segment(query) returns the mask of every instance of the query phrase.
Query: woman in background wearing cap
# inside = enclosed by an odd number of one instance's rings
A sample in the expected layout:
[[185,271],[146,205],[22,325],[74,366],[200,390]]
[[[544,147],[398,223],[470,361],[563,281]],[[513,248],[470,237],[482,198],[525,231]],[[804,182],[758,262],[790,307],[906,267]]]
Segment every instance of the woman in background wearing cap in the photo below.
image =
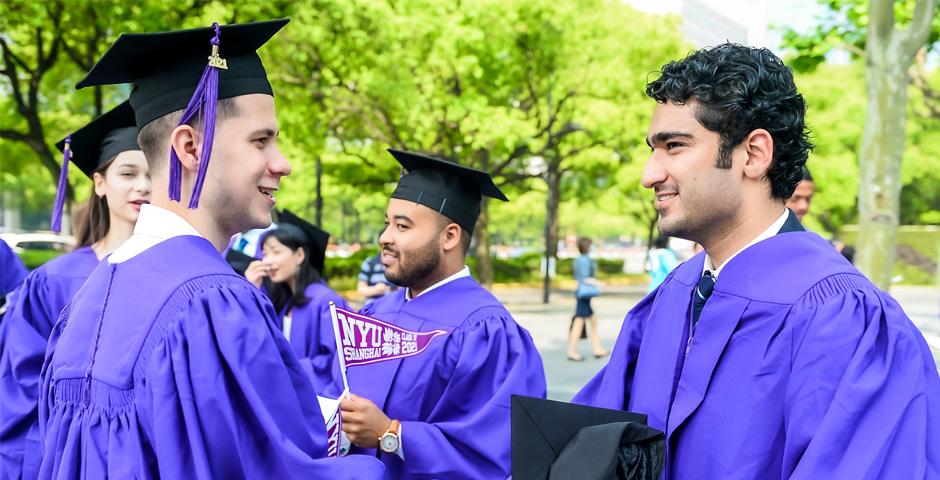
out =
[[[101,260],[131,236],[142,203],[149,203],[151,184],[147,162],[137,143],[137,134],[132,108],[125,102],[71,135],[68,157],[95,184],[87,205],[87,214],[76,226],[77,249],[48,262],[30,273],[15,297],[0,329],[0,404],[0,471],[3,478],[37,478],[40,462],[40,453],[37,406],[40,375],[49,336],[60,313]],[[60,213],[65,184],[61,183],[56,218]],[[57,230],[61,219],[53,218],[53,229]],[[64,153],[66,144],[64,140],[57,145]],[[62,169],[67,172],[67,163]]]
[[266,291],[279,315],[281,331],[290,342],[318,393],[322,394],[333,385],[331,370],[336,354],[336,345],[329,304],[333,302],[339,308],[349,309],[347,302],[338,294],[327,286],[324,275],[325,252],[328,244],[329,234],[285,209],[280,213],[277,228],[265,234],[262,240],[263,260],[255,261],[248,265],[245,275],[249,281]]

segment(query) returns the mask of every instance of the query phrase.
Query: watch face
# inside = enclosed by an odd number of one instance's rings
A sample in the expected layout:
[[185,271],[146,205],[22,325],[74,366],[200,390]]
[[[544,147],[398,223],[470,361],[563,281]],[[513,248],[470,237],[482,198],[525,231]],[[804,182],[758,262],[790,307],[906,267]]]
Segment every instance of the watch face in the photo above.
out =
[[390,435],[384,435],[380,440],[380,448],[384,451],[390,453],[395,452],[398,448],[399,440],[397,436],[388,434]]

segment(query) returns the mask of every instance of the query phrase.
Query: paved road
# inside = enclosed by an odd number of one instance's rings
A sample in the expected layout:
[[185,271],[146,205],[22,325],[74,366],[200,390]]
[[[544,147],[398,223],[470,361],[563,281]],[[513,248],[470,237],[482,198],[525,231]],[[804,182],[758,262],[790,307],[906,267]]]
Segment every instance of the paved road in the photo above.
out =
[[[572,362],[565,359],[568,328],[575,306],[572,290],[555,290],[548,305],[541,303],[541,290],[522,288],[497,287],[495,293],[506,305],[518,322],[530,331],[543,358],[547,377],[549,398],[567,401],[595,374],[606,364],[606,359],[597,360],[592,357],[588,342],[584,339],[580,344],[580,353],[587,359],[582,362]],[[915,323],[920,328],[931,347],[935,360],[940,369],[940,287],[893,287],[892,293]],[[600,323],[602,343],[607,349],[611,348],[620,329],[625,313],[645,295],[645,287],[629,286],[614,286],[606,289],[604,294],[591,302]]]

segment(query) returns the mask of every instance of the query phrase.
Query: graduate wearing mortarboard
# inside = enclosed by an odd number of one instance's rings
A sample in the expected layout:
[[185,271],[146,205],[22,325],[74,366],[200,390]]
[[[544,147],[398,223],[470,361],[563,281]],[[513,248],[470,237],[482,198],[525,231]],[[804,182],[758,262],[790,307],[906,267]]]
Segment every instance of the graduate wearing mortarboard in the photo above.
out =
[[287,20],[147,34],[123,34],[78,86],[132,83],[131,103],[153,180],[153,205],[144,205],[131,238],[96,268],[63,313],[52,334],[42,376],[39,423],[44,450],[40,478],[374,478],[381,475],[382,465],[373,458],[326,459],[325,425],[312,386],[291,347],[277,328],[277,314],[264,294],[230,268],[221,255],[233,233],[270,225],[276,187],[291,168],[276,144],[278,129],[272,90],[256,50],[288,22]]
[[16,295],[0,329],[0,338],[4,338],[0,352],[0,450],[0,471],[12,478],[37,478],[41,451],[39,440],[38,405],[40,373],[49,337],[61,311],[72,298],[102,258],[109,254],[130,237],[142,205],[149,202],[151,186],[147,163],[137,143],[137,131],[133,111],[128,103],[124,102],[58,143],[57,147],[65,154],[52,222],[54,231],[59,229],[69,167],[71,162],[95,184],[87,205],[89,212],[85,221],[76,225],[77,249],[53,259],[31,272]]
[[517,324],[503,305],[473,279],[464,261],[479,212],[482,195],[507,201],[488,173],[414,153],[389,150],[406,170],[389,202],[386,212],[386,228],[380,237],[386,277],[403,288],[366,306],[361,313],[413,332],[444,331],[421,354],[349,368],[347,374],[351,396],[341,401],[343,430],[357,447],[352,450],[378,452],[391,478],[506,478],[510,473],[510,394],[545,397],[546,387],[542,361],[528,332]]
[[799,182],[810,147],[803,119],[806,108],[788,67],[768,50],[723,44],[664,66],[660,77],[647,85],[647,94],[657,101],[647,139],[652,151],[641,180],[646,188],[655,190],[659,232],[701,243],[705,250],[677,268],[660,285],[628,313],[608,365],[575,396],[573,402],[646,414],[651,427],[666,431],[666,478],[937,478],[940,465],[940,378],[924,338],[895,300],[877,288],[819,236],[805,230],[784,204]]
[[277,228],[263,234],[260,241],[264,259],[251,262],[245,272],[246,278],[267,293],[278,313],[278,326],[293,347],[318,393],[331,386],[333,364],[336,359],[336,344],[330,310],[331,301],[338,308],[349,309],[347,302],[327,285],[324,272],[329,233],[306,221],[286,209],[279,212]]

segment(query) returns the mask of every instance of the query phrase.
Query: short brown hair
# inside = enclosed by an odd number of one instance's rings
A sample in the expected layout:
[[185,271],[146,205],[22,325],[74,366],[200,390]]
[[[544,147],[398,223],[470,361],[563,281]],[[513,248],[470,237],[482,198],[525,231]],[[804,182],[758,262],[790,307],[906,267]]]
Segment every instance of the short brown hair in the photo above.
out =
[[577,242],[577,247],[580,253],[585,254],[589,252],[592,242],[591,238],[587,237],[580,237]]
[[[177,110],[158,118],[143,126],[138,135],[138,142],[146,158],[150,171],[157,171],[169,157],[167,141],[169,135],[176,128],[184,110]],[[239,111],[235,101],[236,97],[219,100],[217,108],[217,121],[221,121],[238,115]],[[199,120],[198,115],[190,124],[198,126]]]

